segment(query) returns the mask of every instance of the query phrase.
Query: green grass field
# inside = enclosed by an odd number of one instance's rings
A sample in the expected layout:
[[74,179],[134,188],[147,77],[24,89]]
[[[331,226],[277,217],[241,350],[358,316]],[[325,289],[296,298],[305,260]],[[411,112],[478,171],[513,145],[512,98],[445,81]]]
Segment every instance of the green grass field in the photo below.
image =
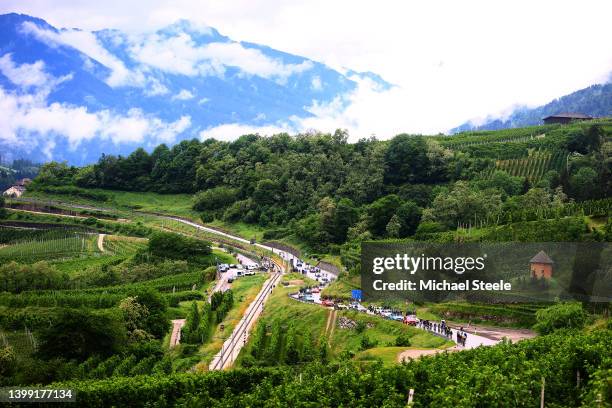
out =
[[85,204],[94,207],[115,208],[121,210],[138,210],[152,212],[166,213],[189,218],[197,218],[197,214],[191,209],[192,203],[192,196],[189,194],[161,194],[150,192],[134,192],[110,190],[98,189],[87,189],[95,193],[102,193],[110,197],[110,200],[104,202],[72,196],[64,194],[57,194],[45,193],[34,191],[28,191],[24,197],[35,198],[43,200],[52,200],[62,202],[80,204]]

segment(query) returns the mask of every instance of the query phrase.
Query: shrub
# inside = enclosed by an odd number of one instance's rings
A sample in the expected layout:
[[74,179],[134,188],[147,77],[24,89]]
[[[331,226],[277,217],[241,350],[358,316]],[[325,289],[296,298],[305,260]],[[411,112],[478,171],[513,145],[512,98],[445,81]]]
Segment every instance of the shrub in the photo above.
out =
[[581,303],[561,303],[536,311],[536,318],[537,322],[533,328],[541,334],[549,334],[556,330],[565,328],[574,329],[583,328],[587,321],[587,314],[583,309]]
[[406,347],[411,346],[411,341],[410,336],[409,336],[406,334],[401,334],[396,338],[395,343],[396,346]]

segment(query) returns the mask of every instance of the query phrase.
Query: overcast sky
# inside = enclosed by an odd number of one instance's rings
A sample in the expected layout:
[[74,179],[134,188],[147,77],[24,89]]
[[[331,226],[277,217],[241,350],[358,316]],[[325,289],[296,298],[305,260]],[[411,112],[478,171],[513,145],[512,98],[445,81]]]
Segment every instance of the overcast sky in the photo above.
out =
[[21,12],[43,18],[57,27],[76,27],[89,30],[113,28],[134,32],[154,30],[182,18],[210,25],[233,39],[255,42],[323,62],[335,68],[345,67],[360,71],[373,71],[398,87],[381,95],[364,86],[350,96],[351,104],[346,110],[322,112],[320,118],[307,125],[327,131],[343,126],[354,132],[387,136],[403,131],[427,133],[445,131],[467,120],[510,111],[517,104],[536,106],[594,83],[606,82],[612,69],[612,25],[610,21],[612,6],[611,1],[442,1],[274,0],[170,0],[126,1],[122,0],[84,1],[80,0],[0,0],[0,12]]

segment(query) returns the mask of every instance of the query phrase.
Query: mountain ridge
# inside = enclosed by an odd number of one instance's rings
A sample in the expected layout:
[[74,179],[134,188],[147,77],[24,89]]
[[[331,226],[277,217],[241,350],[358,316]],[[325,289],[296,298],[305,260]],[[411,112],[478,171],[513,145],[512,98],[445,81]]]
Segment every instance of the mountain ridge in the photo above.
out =
[[564,112],[573,112],[585,114],[595,117],[603,117],[612,116],[612,83],[608,82],[603,84],[595,84],[590,86],[555,99],[548,103],[535,108],[531,108],[523,106],[515,109],[505,118],[497,118],[490,116],[481,124],[475,124],[470,121],[450,130],[450,133],[459,133],[465,131],[492,130],[498,130],[508,128],[524,127],[542,124],[544,117],[557,114]]
[[238,126],[246,132],[263,127],[270,132],[299,128],[300,121],[315,116],[314,108],[334,103],[342,105],[348,103],[344,96],[355,90],[360,80],[374,81],[381,90],[393,86],[376,74],[351,71],[341,73],[320,62],[247,41],[234,41],[214,28],[182,20],[153,32],[133,34],[114,29],[91,31],[72,28],[56,28],[42,19],[23,14],[12,13],[0,15],[0,102],[11,108],[4,115],[6,124],[0,131],[0,148],[13,158],[26,157],[33,160],[66,160],[75,165],[95,162],[101,153],[126,155],[137,147],[151,148],[160,143],[174,144],[184,140],[207,137],[207,133],[221,126]]

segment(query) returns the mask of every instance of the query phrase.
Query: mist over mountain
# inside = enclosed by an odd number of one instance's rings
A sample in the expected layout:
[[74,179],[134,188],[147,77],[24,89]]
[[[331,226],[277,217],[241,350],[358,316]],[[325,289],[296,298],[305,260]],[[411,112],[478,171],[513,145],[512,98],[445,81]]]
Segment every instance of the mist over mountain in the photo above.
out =
[[522,127],[543,124],[542,118],[552,115],[565,112],[573,112],[586,114],[595,117],[607,117],[612,116],[612,83],[600,84],[590,86],[554,100],[545,105],[535,108],[521,107],[514,110],[509,116],[502,118],[487,117],[482,123],[476,123],[469,121],[451,130],[451,133],[474,130],[496,130],[508,128]]
[[382,91],[393,86],[374,73],[361,73],[350,70],[340,72],[318,62],[253,43],[233,41],[213,28],[183,20],[152,33],[130,34],[112,29],[91,32],[72,28],[56,28],[41,19],[19,14],[0,15],[0,146],[4,159],[65,160],[75,165],[96,161],[101,154],[128,154],[140,145],[148,149],[160,143],[171,145],[187,139],[214,136],[223,138],[225,128],[232,127],[247,133],[253,129],[262,129],[271,133],[283,129],[300,129],[300,121],[313,116],[327,105],[340,106],[349,102],[343,96],[356,89],[359,81],[369,81]]

